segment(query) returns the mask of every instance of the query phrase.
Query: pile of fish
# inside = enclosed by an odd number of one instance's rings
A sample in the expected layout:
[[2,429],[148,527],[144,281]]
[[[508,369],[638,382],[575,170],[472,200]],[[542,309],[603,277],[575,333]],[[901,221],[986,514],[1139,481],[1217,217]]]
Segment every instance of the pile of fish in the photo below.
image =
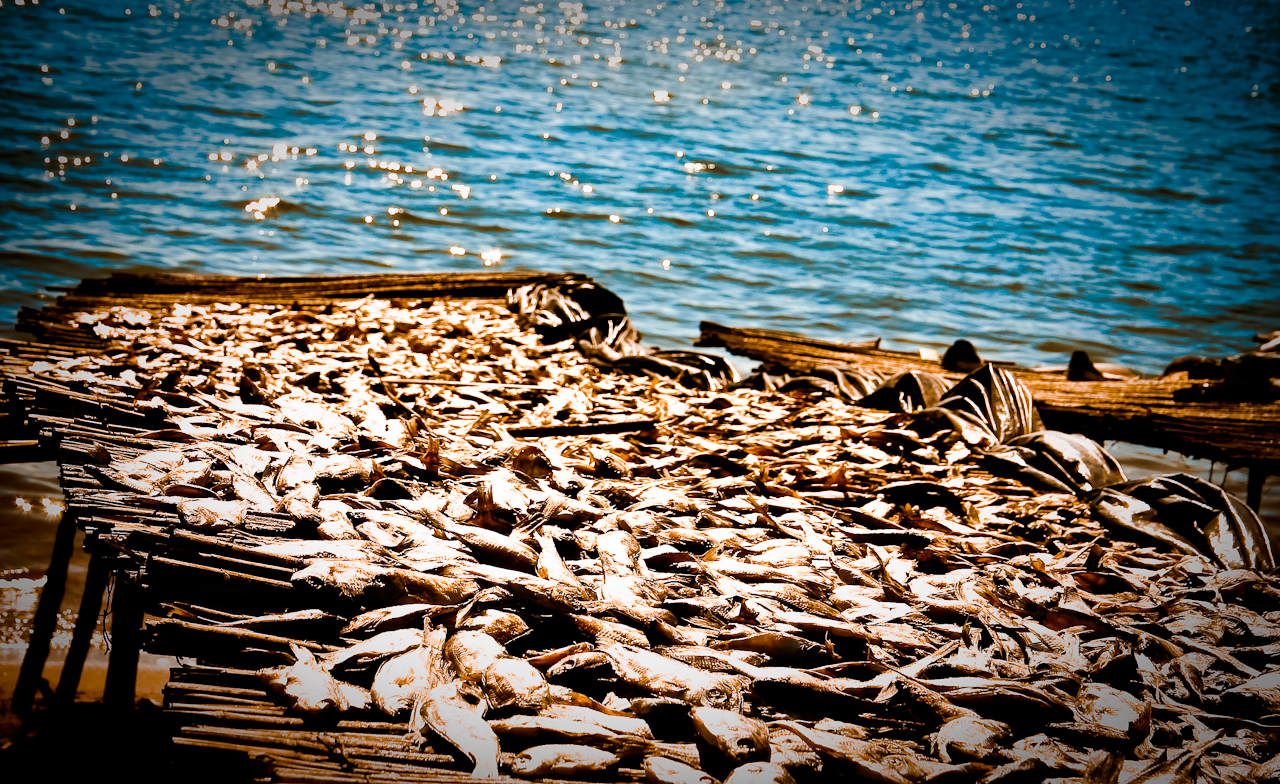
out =
[[1223,382],[1205,390],[1211,390],[1215,399],[1234,402],[1272,402],[1280,398],[1280,329],[1254,335],[1253,341],[1259,344],[1255,350],[1243,352],[1229,357],[1209,358],[1198,356],[1180,357],[1169,364],[1163,372],[1163,377],[1177,377],[1198,380],[1210,380]]
[[[104,482],[173,505],[184,527],[306,562],[290,580],[303,605],[345,621],[334,647],[294,646],[292,655],[258,676],[293,713],[321,722],[337,716],[403,722],[403,745],[452,753],[471,775],[619,780],[630,769],[659,784],[864,780],[896,784],[939,781],[1227,782],[1280,780],[1280,591],[1267,538],[1251,511],[1213,486],[1184,476],[1131,482],[1100,446],[1078,436],[1041,431],[1030,396],[1010,375],[986,364],[949,389],[925,379],[890,379],[879,386],[889,412],[858,406],[814,383],[781,387],[738,377],[724,361],[690,352],[649,362],[625,316],[573,305],[557,295],[526,289],[504,303],[370,299],[312,307],[225,304],[85,312],[80,320],[113,347],[103,354],[32,366],[31,371],[163,413],[181,435],[170,447],[95,468]],[[249,511],[287,514],[287,535],[239,537]],[[653,424],[632,432],[574,434],[573,427],[638,420]],[[552,426],[565,435],[519,438],[520,429]]]

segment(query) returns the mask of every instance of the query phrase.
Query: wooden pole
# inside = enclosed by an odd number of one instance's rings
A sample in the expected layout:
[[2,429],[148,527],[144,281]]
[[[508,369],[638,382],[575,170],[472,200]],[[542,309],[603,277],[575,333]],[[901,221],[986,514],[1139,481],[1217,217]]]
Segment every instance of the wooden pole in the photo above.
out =
[[59,708],[73,703],[98,620],[98,615],[102,605],[103,594],[109,575],[109,570],[101,556],[95,554],[90,561],[84,590],[70,646],[65,659],[55,695],[55,703]]
[[1246,502],[1249,507],[1256,513],[1260,513],[1262,495],[1265,482],[1268,475],[1262,470],[1256,466],[1250,468],[1248,478]]
[[29,641],[14,689],[10,708],[16,715],[26,716],[33,710],[35,695],[43,679],[43,672],[65,591],[67,574],[77,529],[73,515],[64,514],[59,523],[44,586],[40,594],[29,637]]
[[102,704],[110,711],[131,711],[134,703],[138,663],[142,639],[144,611],[141,586],[130,575],[117,573],[112,603],[111,646]]

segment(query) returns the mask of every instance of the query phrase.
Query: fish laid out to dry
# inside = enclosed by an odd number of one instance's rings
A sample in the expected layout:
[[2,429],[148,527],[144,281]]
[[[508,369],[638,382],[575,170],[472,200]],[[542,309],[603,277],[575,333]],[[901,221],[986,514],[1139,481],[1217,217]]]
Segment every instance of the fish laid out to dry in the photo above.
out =
[[[185,606],[183,620],[241,634],[270,627],[216,663],[259,672],[287,720],[330,732],[336,721],[401,726],[383,746],[474,775],[652,781],[658,784],[981,781],[1204,782],[1276,781],[1280,748],[1280,590],[1268,541],[1252,511],[1215,487],[1183,475],[1130,481],[1100,446],[1077,435],[1043,432],[1027,391],[996,367],[981,364],[960,384],[886,382],[894,412],[856,406],[835,382],[773,387],[759,376],[743,380],[690,352],[639,360],[628,324],[583,313],[544,292],[523,291],[503,303],[366,299],[322,305],[157,305],[143,317],[111,308],[85,313],[83,321],[114,349],[34,368],[36,374],[166,418],[153,450],[142,437],[87,454],[73,503],[138,497],[192,540],[223,546],[219,570],[259,562],[254,590],[233,601],[287,604],[229,614]],[[281,647],[290,629],[324,621],[330,631]]]

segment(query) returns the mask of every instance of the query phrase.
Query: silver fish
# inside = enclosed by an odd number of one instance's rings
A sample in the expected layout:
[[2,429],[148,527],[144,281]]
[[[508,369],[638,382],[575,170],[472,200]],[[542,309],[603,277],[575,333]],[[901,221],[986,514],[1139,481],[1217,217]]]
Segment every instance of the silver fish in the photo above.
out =
[[483,672],[482,681],[491,709],[513,708],[536,711],[546,706],[549,700],[549,688],[545,675],[523,659],[507,657],[497,659]]
[[416,730],[422,739],[421,728],[428,728],[464,755],[474,766],[471,774],[472,778],[499,778],[499,738],[486,722],[476,704],[470,701],[458,682],[450,682],[435,687],[422,694],[414,704],[411,731]]
[[646,778],[651,784],[720,784],[716,779],[702,771],[680,762],[662,756],[650,756],[645,761],[644,767]]
[[562,744],[553,744],[528,748],[516,755],[511,763],[511,770],[516,775],[530,777],[570,778],[592,774],[600,774],[617,765],[620,759],[616,754],[587,746]]
[[750,762],[764,761],[768,759],[770,749],[768,728],[763,722],[732,711],[708,707],[695,707],[690,714],[695,728],[702,740],[721,754],[734,766]]
[[453,667],[458,676],[465,681],[478,683],[482,681],[485,671],[497,660],[508,656],[504,647],[488,634],[472,631],[459,631],[450,636],[445,644],[444,651],[446,659]]
[[724,784],[795,784],[795,780],[783,766],[766,762],[750,762],[736,768],[724,779]]
[[737,680],[731,676],[707,672],[661,655],[635,647],[618,644],[601,646],[601,651],[608,656],[616,672],[627,683],[655,694],[679,698],[693,704],[737,710],[741,707],[741,690]]

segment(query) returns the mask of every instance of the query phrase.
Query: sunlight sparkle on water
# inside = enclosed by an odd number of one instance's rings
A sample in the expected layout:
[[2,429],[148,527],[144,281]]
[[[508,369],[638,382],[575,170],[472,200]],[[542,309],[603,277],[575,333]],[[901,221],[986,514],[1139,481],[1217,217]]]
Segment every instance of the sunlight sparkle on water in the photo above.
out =
[[[1047,362],[1067,338],[1155,366],[1161,358],[1209,350],[1259,323],[1258,299],[1280,300],[1280,213],[1271,203],[1246,211],[1268,187],[1270,131],[1280,120],[1263,76],[1273,63],[1254,10],[1127,0],[1123,6],[1066,3],[1034,8],[912,2],[902,8],[858,2],[656,4],[623,21],[622,3],[506,6],[415,5],[313,4],[254,0],[212,0],[199,15],[156,8],[92,17],[27,0],[0,4],[9,35],[10,136],[26,142],[0,166],[13,184],[32,180],[31,215],[12,216],[6,238],[15,259],[47,259],[13,279],[13,303],[87,265],[116,266],[107,258],[160,267],[191,261],[203,272],[313,274],[380,267],[405,271],[451,269],[447,247],[488,247],[503,233],[529,269],[582,269],[637,303],[636,324],[664,341],[692,338],[704,307],[753,325],[857,334],[872,330],[942,345],[963,334],[990,334],[1001,357]],[[628,267],[677,253],[701,259],[698,276],[664,262],[665,283],[638,283]],[[74,21],[79,38],[74,59],[49,49],[51,20]],[[914,284],[908,307],[898,294],[902,259],[911,259]],[[396,189],[408,212],[386,212],[386,191]],[[1175,293],[1192,283],[1207,294],[1192,301]],[[599,219],[620,225],[627,211],[628,229],[600,232]],[[159,40],[173,57],[154,57]]]

